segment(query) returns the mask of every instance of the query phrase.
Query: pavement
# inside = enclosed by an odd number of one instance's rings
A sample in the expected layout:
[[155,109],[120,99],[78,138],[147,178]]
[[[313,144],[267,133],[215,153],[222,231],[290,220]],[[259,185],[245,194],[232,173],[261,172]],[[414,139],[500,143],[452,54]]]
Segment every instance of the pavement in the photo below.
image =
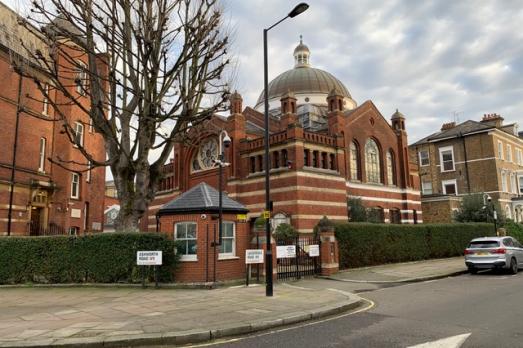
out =
[[463,258],[451,258],[362,268],[341,272],[329,279],[306,279],[296,282],[275,284],[274,297],[266,297],[264,285],[226,287],[209,290],[197,289],[118,287],[82,286],[78,287],[0,286],[0,347],[106,347],[152,345],[180,345],[207,341],[218,338],[245,334],[337,314],[364,305],[364,300],[350,290],[355,283],[396,283],[418,281],[454,275],[465,271]]
[[467,272],[463,257],[457,257],[441,259],[436,259],[376,266],[359,268],[340,271],[336,274],[326,278],[339,281],[361,283],[373,283],[380,284],[404,282],[412,282],[436,279],[449,276],[462,274]]

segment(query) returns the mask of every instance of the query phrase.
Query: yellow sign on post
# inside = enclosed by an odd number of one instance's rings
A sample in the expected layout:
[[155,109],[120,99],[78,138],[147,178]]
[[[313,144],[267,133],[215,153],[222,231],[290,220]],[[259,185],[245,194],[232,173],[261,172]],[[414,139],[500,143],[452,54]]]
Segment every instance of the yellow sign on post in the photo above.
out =
[[240,222],[245,222],[247,219],[247,215],[245,214],[237,214],[237,220]]
[[270,217],[270,211],[263,211],[262,215],[264,219],[269,219]]

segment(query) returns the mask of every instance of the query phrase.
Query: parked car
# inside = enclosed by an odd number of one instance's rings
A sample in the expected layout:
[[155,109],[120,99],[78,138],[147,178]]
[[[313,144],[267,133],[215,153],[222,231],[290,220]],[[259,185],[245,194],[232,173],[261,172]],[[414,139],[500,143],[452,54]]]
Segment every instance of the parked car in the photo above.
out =
[[475,274],[478,270],[487,269],[502,269],[509,270],[512,274],[516,274],[519,268],[523,268],[523,247],[514,237],[507,236],[505,237],[486,237],[473,239],[465,250],[465,263],[470,273]]

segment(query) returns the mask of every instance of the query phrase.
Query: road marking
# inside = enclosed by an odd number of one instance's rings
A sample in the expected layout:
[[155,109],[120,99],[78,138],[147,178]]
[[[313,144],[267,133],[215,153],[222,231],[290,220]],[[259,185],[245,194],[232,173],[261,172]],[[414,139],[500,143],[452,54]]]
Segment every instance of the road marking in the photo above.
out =
[[375,303],[371,300],[360,297],[360,298],[369,304],[365,307],[357,310],[321,320],[311,322],[311,321],[306,322],[306,323],[284,328],[271,330],[269,331],[257,334],[253,334],[248,336],[234,338],[230,339],[216,340],[213,342],[209,342],[197,345],[191,345],[191,347],[204,347],[222,344],[236,342],[251,338],[259,337],[281,332],[287,331],[295,329],[309,326],[326,322],[334,320],[348,316],[360,313],[371,309],[375,307]]
[[468,334],[463,334],[449,337],[442,339],[436,341],[428,342],[422,344],[406,347],[409,348],[459,348],[472,333],[466,333]]

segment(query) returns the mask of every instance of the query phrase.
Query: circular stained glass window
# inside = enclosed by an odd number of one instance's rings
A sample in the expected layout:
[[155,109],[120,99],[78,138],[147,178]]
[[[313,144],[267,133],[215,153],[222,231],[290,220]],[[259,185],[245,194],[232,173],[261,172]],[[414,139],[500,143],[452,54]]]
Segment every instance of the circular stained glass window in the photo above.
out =
[[216,138],[211,138],[202,142],[198,154],[198,159],[199,165],[202,170],[213,168],[215,164],[214,162],[218,157],[218,142]]

